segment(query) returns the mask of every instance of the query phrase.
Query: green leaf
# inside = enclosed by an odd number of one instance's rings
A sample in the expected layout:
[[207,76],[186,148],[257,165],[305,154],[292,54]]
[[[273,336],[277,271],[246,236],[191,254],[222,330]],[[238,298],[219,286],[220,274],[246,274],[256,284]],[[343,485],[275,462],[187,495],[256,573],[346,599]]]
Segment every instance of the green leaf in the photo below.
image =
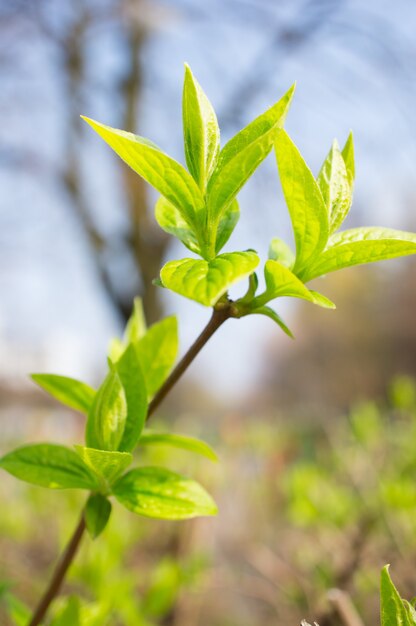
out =
[[226,208],[236,196],[242,187],[271,150],[277,129],[283,126],[294,91],[293,85],[282,99],[264,113],[258,117],[229,141],[220,152],[217,165],[209,181],[207,189],[208,227],[212,228]]
[[70,596],[66,602],[64,607],[54,619],[51,623],[51,626],[81,626],[81,608],[79,599],[74,596]]
[[126,347],[123,341],[120,338],[116,337],[111,339],[108,350],[108,356],[109,360],[113,363],[117,362],[121,357]]
[[31,612],[27,606],[17,598],[14,594],[9,591],[5,585],[1,585],[0,590],[0,603],[5,604],[7,612],[12,621],[15,626],[27,626],[31,616]]
[[185,63],[185,74],[183,94],[183,124],[186,163],[190,172],[202,191],[205,191],[206,184],[216,164],[220,147],[220,133],[215,112],[207,97],[193,75],[188,65]]
[[308,289],[299,278],[286,267],[277,261],[268,260],[265,265],[265,272],[266,289],[264,293],[259,295],[253,300],[252,307],[254,309],[261,307],[268,302],[276,298],[285,296],[303,299],[326,308],[335,308],[334,304],[322,295]]
[[381,576],[381,626],[414,626],[416,622],[409,607],[408,603],[402,600],[389,575],[389,566],[387,565],[382,569]]
[[282,129],[277,135],[275,142],[275,149],[280,178],[285,198],[289,211],[292,223],[296,245],[296,260],[293,272],[297,273],[308,265],[308,263],[324,249],[328,239],[328,219],[327,210],[319,187],[312,173],[306,164],[299,151],[286,132]]
[[335,140],[327,157],[323,164],[317,179],[325,203],[328,211],[329,219],[329,230],[331,234],[338,229],[345,219],[351,206],[352,199],[351,188],[348,177],[346,166],[342,155],[339,149],[338,143]]
[[275,260],[279,262],[290,269],[292,268],[295,262],[295,255],[292,250],[282,239],[278,238],[274,238],[271,242],[269,247],[269,251],[268,255],[269,259]]
[[154,467],[143,467],[129,472],[118,481],[114,486],[113,492],[120,503],[133,512],[147,517],[176,520],[190,518],[198,516],[214,515],[218,512],[215,503],[205,490],[196,482],[162,468]]
[[342,151],[342,156],[344,160],[347,172],[348,179],[352,193],[355,177],[355,167],[354,148],[353,135],[351,131],[348,138]]
[[124,342],[126,346],[130,343],[139,341],[146,333],[147,329],[142,300],[140,297],[135,297],[134,300],[132,313],[127,323],[124,335]]
[[151,399],[163,383],[170,372],[176,359],[178,351],[178,326],[176,316],[170,316],[152,325],[147,332],[135,345],[140,365],[144,376],[148,399]]
[[155,214],[156,220],[161,228],[166,232],[178,238],[186,247],[196,254],[201,255],[200,247],[197,236],[195,235],[193,230],[182,216],[180,211],[170,202],[165,197],[161,196],[156,203],[155,208]]
[[409,255],[416,253],[416,234],[378,227],[363,227],[343,231],[332,236],[329,240],[327,249],[317,258],[312,261],[309,267],[305,268],[299,275],[305,282],[322,275],[347,267]]
[[[192,230],[181,216],[179,210],[164,198],[160,197],[157,202],[155,208],[155,216],[158,223],[161,228],[170,234],[176,237],[190,250],[198,255],[203,256],[203,254],[197,237]],[[238,222],[240,214],[239,206],[237,200],[234,200],[225,210],[221,217],[216,234],[215,253],[219,252],[228,240]]]
[[211,460],[216,461],[219,459],[213,449],[205,442],[195,438],[178,434],[158,433],[151,430],[147,430],[140,436],[139,445],[167,445],[197,453]]
[[92,494],[88,499],[85,510],[85,520],[87,529],[90,535],[93,539],[97,538],[104,530],[109,520],[111,514],[112,506],[107,498],[100,494]]
[[79,599],[75,596],[70,596],[66,601],[64,606],[54,618],[51,623],[51,626],[80,626],[84,624],[83,619],[81,622],[81,604]]
[[262,306],[251,311],[250,314],[260,314],[270,318],[272,320],[282,329],[284,333],[294,340],[294,336],[292,332],[288,327],[280,316],[271,308],[266,306]]
[[196,225],[199,221],[201,212],[205,215],[205,204],[201,193],[195,181],[182,165],[167,155],[154,144],[146,139],[128,132],[107,126],[88,118],[82,117],[129,166],[179,209],[182,216],[188,223]]
[[97,392],[89,414],[86,429],[86,442],[88,447],[105,450],[118,450],[120,444],[122,439],[127,418],[127,404],[126,395],[118,371],[114,368],[112,368]]
[[86,384],[75,379],[63,376],[51,374],[32,374],[31,377],[34,382],[61,403],[87,415],[92,404],[96,391]]
[[98,475],[102,482],[105,491],[108,491],[111,486],[122,474],[128,466],[132,463],[133,459],[132,454],[124,452],[101,450],[75,445],[75,450],[84,463]]
[[123,435],[118,450],[126,452],[130,452],[135,446],[143,429],[147,414],[147,391],[145,378],[136,349],[134,344],[130,344],[125,351],[120,359],[115,366],[123,386],[127,403],[127,417],[125,423]]
[[222,214],[219,222],[216,239],[215,252],[217,255],[229,239],[240,217],[240,213],[239,204],[235,198],[227,207]]
[[250,275],[258,265],[260,258],[252,251],[241,252],[225,253],[210,261],[187,258],[182,260],[169,262],[161,269],[161,279],[164,286],[183,296],[196,301],[206,306],[213,306],[232,284]]
[[19,479],[29,483],[55,489],[76,488],[92,490],[98,488],[98,477],[85,465],[76,452],[60,445],[52,444],[34,444],[19,448],[7,454],[0,459],[0,467]]

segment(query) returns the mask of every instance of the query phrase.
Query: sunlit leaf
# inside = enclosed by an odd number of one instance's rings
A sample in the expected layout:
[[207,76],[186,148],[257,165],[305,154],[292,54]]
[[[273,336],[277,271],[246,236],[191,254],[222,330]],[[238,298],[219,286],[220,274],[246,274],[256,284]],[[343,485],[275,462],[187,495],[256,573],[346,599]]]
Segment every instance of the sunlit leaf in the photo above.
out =
[[75,450],[85,464],[97,474],[102,481],[105,490],[108,490],[111,485],[120,477],[125,470],[132,462],[133,458],[130,453],[115,451],[100,450],[76,445]]
[[199,242],[193,230],[182,216],[180,211],[170,202],[165,198],[162,195],[158,200],[155,206],[155,217],[160,227],[166,232],[176,237],[189,249],[193,252],[200,255],[201,253]]
[[329,221],[329,229],[330,233],[336,231],[341,225],[345,219],[351,206],[352,198],[351,188],[344,159],[339,149],[338,143],[335,140],[323,164],[317,179],[322,195],[328,211]]
[[213,449],[206,443],[196,438],[177,434],[165,433],[158,433],[147,429],[141,436],[139,441],[139,445],[167,445],[196,453],[214,461],[219,460]]
[[126,452],[130,452],[134,448],[143,429],[147,414],[147,396],[146,381],[136,349],[135,344],[130,344],[125,351],[120,359],[115,366],[123,387],[127,404],[127,416],[125,422],[123,435],[119,445],[118,450]]
[[200,516],[208,516],[217,514],[217,508],[210,495],[196,482],[162,468],[154,467],[143,467],[129,472],[114,485],[113,492],[120,503],[130,510],[140,515],[161,519],[185,519]]
[[121,442],[123,436],[127,415],[127,402],[125,392],[117,370],[112,368],[97,392],[89,414],[86,429],[86,440],[88,447],[106,450],[117,450]]
[[379,261],[409,255],[416,253],[416,234],[378,227],[362,227],[344,231],[335,234],[329,239],[327,249],[298,275],[306,282],[315,277],[347,267]]
[[240,217],[240,209],[237,200],[233,200],[222,213],[219,223],[216,237],[215,252],[218,254],[230,237]]
[[270,244],[268,254],[268,258],[279,262],[290,269],[292,268],[295,262],[295,255],[291,248],[280,238],[273,238]]
[[297,276],[290,271],[287,267],[276,261],[268,260],[265,265],[265,273],[266,289],[264,293],[256,297],[253,301],[252,308],[254,309],[263,306],[270,301],[276,298],[285,296],[290,297],[300,298],[326,308],[335,308],[335,305],[328,299],[314,291],[309,290]]
[[271,151],[277,128],[283,126],[294,91],[294,85],[278,102],[248,125],[230,140],[220,152],[217,165],[208,184],[207,193],[209,225],[215,223],[221,214],[236,196],[242,187],[254,171]]
[[160,387],[170,372],[177,356],[178,350],[178,326],[176,316],[170,316],[151,326],[146,333],[135,345],[136,351],[144,378],[147,391],[147,395],[150,400]]
[[54,444],[34,444],[21,447],[7,454],[0,459],[0,467],[19,479],[29,483],[53,489],[64,489],[69,488],[92,489],[98,488],[98,479],[92,471],[85,465],[76,452],[63,446]]
[[211,261],[197,260],[189,258],[167,263],[161,270],[161,279],[164,286],[183,296],[196,301],[206,306],[213,306],[232,284],[250,275],[259,263],[259,257],[252,251],[227,253],[220,255]]
[[352,131],[349,135],[344,147],[342,151],[342,155],[346,166],[347,174],[351,190],[351,193],[354,185],[355,175],[355,166],[354,147],[353,136]]
[[126,345],[132,342],[137,342],[146,334],[147,328],[142,299],[139,297],[135,297],[133,304],[133,311],[127,323],[124,335],[124,341]]
[[83,413],[87,414],[92,404],[96,391],[88,385],[75,379],[63,376],[52,374],[31,374],[32,380],[49,394],[63,404]]
[[401,598],[390,577],[389,572],[389,566],[387,565],[382,569],[381,576],[381,584],[380,588],[381,596],[381,626],[415,626],[415,620],[409,604]]
[[280,130],[275,140],[275,152],[283,191],[290,215],[292,223],[296,245],[296,261],[293,269],[296,274],[307,266],[310,261],[325,248],[328,238],[328,213],[319,186],[296,146],[284,130]]
[[207,182],[215,166],[218,157],[220,146],[220,133],[215,112],[207,97],[193,75],[188,65],[185,65],[185,74],[183,94],[183,122],[185,153],[188,169],[203,192]]
[[122,130],[112,128],[88,118],[82,117],[129,166],[179,209],[183,218],[190,224],[197,224],[200,213],[205,211],[205,204],[200,191],[195,181],[182,165],[167,155],[154,144],[147,139]]

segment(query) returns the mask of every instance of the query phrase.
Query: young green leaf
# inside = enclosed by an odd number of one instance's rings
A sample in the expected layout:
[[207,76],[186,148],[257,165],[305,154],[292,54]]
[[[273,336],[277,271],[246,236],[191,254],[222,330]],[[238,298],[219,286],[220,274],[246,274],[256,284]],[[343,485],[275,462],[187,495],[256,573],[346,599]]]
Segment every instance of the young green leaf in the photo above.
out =
[[280,238],[273,238],[270,244],[268,255],[269,259],[274,260],[279,262],[283,265],[290,269],[292,268],[295,262],[295,255],[291,248]]
[[27,626],[31,616],[31,612],[27,606],[12,593],[8,589],[4,584],[0,586],[0,604],[5,605],[8,615],[15,626]]
[[175,520],[192,518],[198,516],[216,515],[217,511],[215,503],[205,490],[196,482],[162,468],[154,467],[143,467],[129,472],[114,485],[113,492],[118,501],[131,511],[147,517]]
[[186,258],[179,261],[171,261],[164,266],[161,271],[161,279],[164,286],[183,296],[196,301],[206,306],[213,306],[232,284],[250,275],[258,265],[260,258],[252,251],[225,253],[210,261]]
[[345,219],[351,206],[352,198],[351,188],[348,177],[346,166],[342,155],[339,149],[338,143],[335,140],[323,164],[317,179],[322,195],[328,211],[329,221],[329,232],[332,233],[338,229]]
[[185,154],[187,165],[190,172],[202,191],[205,191],[206,184],[216,164],[220,147],[220,133],[215,112],[207,97],[193,75],[188,65],[185,65],[185,74],[183,94],[183,123]]
[[124,342],[126,346],[130,343],[137,342],[146,334],[147,328],[144,312],[142,299],[139,297],[135,297],[134,300],[132,313],[127,323],[124,335]]
[[266,289],[264,293],[253,299],[252,306],[253,310],[263,306],[268,302],[276,298],[285,296],[299,298],[303,299],[326,308],[335,308],[334,304],[322,295],[308,289],[299,278],[286,267],[277,261],[268,260],[265,265],[264,274],[265,272]]
[[133,459],[132,454],[124,452],[101,450],[75,445],[75,450],[84,463],[99,476],[104,491],[109,491],[111,486],[122,474],[128,466],[132,463]]
[[170,316],[152,325],[147,332],[135,345],[138,358],[144,376],[148,399],[150,400],[162,384],[170,372],[177,356],[178,350],[178,326],[176,316]]
[[163,230],[179,239],[188,249],[197,254],[201,255],[200,245],[198,239],[193,230],[182,216],[180,211],[170,202],[165,197],[161,196],[156,203],[155,208],[155,218],[159,225]]
[[117,337],[115,337],[110,340],[108,351],[108,358],[112,363],[116,363],[121,357],[126,347],[126,346],[123,340]]
[[75,379],[63,376],[51,374],[32,374],[31,377],[34,382],[61,403],[84,414],[88,414],[95,395],[95,390],[86,384]]
[[294,340],[294,335],[280,316],[274,310],[267,306],[263,306],[257,308],[250,311],[250,314],[260,314],[270,318],[273,321],[282,329],[284,333]]
[[104,496],[100,494],[91,494],[87,502],[85,510],[85,521],[88,532],[93,539],[97,538],[104,530],[109,520],[111,514],[112,506],[108,499]]
[[87,420],[86,431],[86,442],[88,447],[105,450],[118,450],[120,444],[122,439],[127,418],[127,404],[126,395],[118,371],[114,368],[112,368],[97,392]]
[[183,166],[166,154],[151,142],[137,135],[107,126],[88,118],[82,117],[130,167],[172,203],[180,212],[184,220],[190,225],[197,224],[201,213],[205,214],[205,204],[201,193],[195,181]]
[[353,135],[351,131],[346,142],[342,151],[342,155],[346,167],[348,179],[350,185],[351,193],[353,189],[355,177],[355,165],[354,150]]
[[80,626],[84,624],[81,621],[81,617],[80,602],[78,598],[74,596],[68,598],[64,607],[52,621],[50,626]]
[[130,452],[135,446],[143,429],[146,418],[148,405],[147,400],[147,395],[146,382],[135,345],[130,343],[120,359],[115,366],[123,386],[127,403],[127,417],[125,422],[123,435],[118,450],[126,452]]
[[324,248],[328,239],[328,213],[319,186],[296,146],[284,130],[280,130],[275,140],[275,150],[279,173],[284,195],[289,211],[292,223],[296,245],[296,260],[293,270],[296,274],[307,266]]
[[409,604],[401,598],[390,577],[389,572],[389,566],[387,565],[382,569],[381,576],[381,626],[415,626],[415,621]]
[[158,433],[151,430],[145,430],[139,440],[139,445],[166,445],[178,448],[199,454],[213,461],[217,461],[218,457],[212,448],[205,442],[195,438],[187,436],[167,433]]
[[222,214],[218,226],[215,247],[215,253],[218,254],[230,237],[240,217],[240,211],[238,202],[235,198],[224,210]]
[[34,444],[21,447],[7,454],[0,459],[0,467],[20,480],[37,485],[54,489],[75,488],[93,490],[99,488],[98,479],[94,472],[88,468],[74,451],[60,445],[52,444]]
[[217,165],[209,181],[207,189],[208,223],[209,227],[217,223],[221,214],[236,196],[242,187],[271,150],[277,129],[283,126],[294,92],[293,85],[286,94],[274,105],[264,113],[258,117],[229,141],[220,152]]
[[[155,208],[155,216],[158,223],[161,228],[170,234],[176,237],[191,251],[203,257],[204,255],[196,235],[181,216],[179,211],[169,202],[164,197],[160,197],[157,202]],[[221,217],[216,235],[215,252],[217,255],[231,235],[239,219],[240,213],[238,202],[235,199],[225,210]]]
[[348,230],[332,235],[324,252],[318,257],[313,260],[309,266],[299,273],[299,277],[306,282],[316,277],[347,267],[409,255],[416,254],[416,235],[412,233],[379,227],[363,227]]

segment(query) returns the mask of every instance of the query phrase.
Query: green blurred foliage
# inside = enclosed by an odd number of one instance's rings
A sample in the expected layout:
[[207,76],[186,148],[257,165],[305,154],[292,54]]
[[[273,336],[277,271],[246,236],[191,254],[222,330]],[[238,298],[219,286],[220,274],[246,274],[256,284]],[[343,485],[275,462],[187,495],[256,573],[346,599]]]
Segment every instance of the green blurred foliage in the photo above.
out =
[[[410,378],[398,376],[389,387],[389,407],[366,402],[355,405],[348,414],[320,424],[302,423],[279,414],[272,420],[252,419],[236,414],[225,415],[219,422],[205,423],[198,433],[192,416],[181,416],[175,425],[175,431],[190,431],[210,441],[219,453],[219,464],[161,445],[138,450],[139,462],[170,467],[202,478],[219,503],[220,518],[193,520],[185,523],[153,522],[132,516],[116,504],[117,514],[111,519],[100,542],[86,538],[60,598],[52,612],[50,626],[65,625],[66,614],[78,611],[80,626],[139,626],[208,624],[212,626],[297,623],[303,618],[324,623],[329,609],[327,591],[333,587],[348,591],[366,623],[378,623],[378,575],[385,562],[391,563],[395,581],[404,598],[413,596],[416,585],[413,565],[416,558],[416,386]],[[83,499],[78,493],[57,493],[17,483],[7,476],[0,485],[0,498],[9,505],[2,508],[0,519],[0,578],[3,586],[0,624],[19,624],[18,617],[12,622],[5,617],[5,606],[17,615],[36,602],[55,558],[70,533]],[[70,596],[79,598],[79,607]]]

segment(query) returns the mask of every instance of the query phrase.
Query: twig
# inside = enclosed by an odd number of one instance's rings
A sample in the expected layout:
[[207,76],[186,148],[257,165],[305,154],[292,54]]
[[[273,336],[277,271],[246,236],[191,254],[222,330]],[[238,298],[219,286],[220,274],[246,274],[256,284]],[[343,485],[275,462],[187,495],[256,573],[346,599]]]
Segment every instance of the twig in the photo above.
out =
[[[230,305],[218,310],[214,310],[211,318],[206,326],[166,380],[149,405],[147,419],[153,414],[165,397],[219,327],[232,315],[231,302]],[[58,594],[67,572],[76,554],[86,528],[83,512],[81,518],[73,534],[71,539],[60,560],[53,574],[50,582],[38,605],[28,626],[39,626],[46,614],[51,603]]]

